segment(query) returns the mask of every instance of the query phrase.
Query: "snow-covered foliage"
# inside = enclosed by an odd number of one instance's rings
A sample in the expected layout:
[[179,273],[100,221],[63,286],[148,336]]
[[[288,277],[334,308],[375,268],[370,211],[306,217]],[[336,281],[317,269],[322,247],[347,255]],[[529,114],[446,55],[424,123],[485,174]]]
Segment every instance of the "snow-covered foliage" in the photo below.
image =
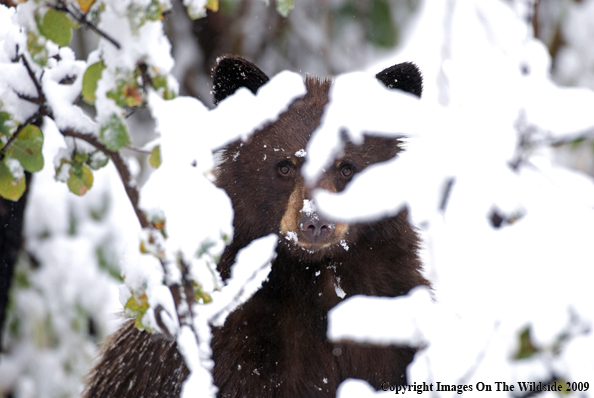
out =
[[[118,253],[122,253],[132,237],[137,236],[139,227],[130,207],[118,175],[111,164],[96,173],[96,181],[92,189],[82,199],[73,195],[65,184],[55,181],[55,168],[50,160],[36,176],[31,188],[25,222],[27,237],[26,246],[16,270],[11,297],[12,305],[6,325],[5,352],[0,359],[0,392],[13,391],[17,397],[45,397],[74,396],[80,390],[81,378],[89,369],[89,365],[96,354],[96,344],[119,323],[118,314],[122,310],[117,298],[117,287],[120,271]],[[67,146],[52,120],[46,119],[44,131],[45,140],[43,150],[46,159],[52,159],[61,147]]]
[[[340,196],[319,191],[315,198],[319,211],[340,220],[371,219],[398,212],[405,204],[424,238],[425,272],[434,289],[416,288],[409,296],[393,299],[351,297],[330,313],[329,338],[381,343],[404,343],[421,347],[408,371],[409,383],[469,385],[476,391],[479,382],[497,388],[496,382],[593,382],[594,360],[592,265],[591,243],[594,239],[594,185],[589,177],[557,165],[550,145],[575,140],[594,128],[591,37],[580,31],[594,19],[594,0],[573,6],[564,26],[567,43],[556,64],[556,80],[590,88],[560,88],[550,80],[551,59],[542,43],[533,37],[527,15],[534,3],[530,1],[464,0],[426,1],[420,5],[401,49],[363,72],[337,76],[330,92],[331,102],[310,145],[298,153],[306,158],[305,174],[311,181],[340,148],[339,132],[344,128],[355,142],[364,132],[406,137],[406,151],[395,160],[367,169]],[[13,8],[0,7],[0,195],[15,200],[25,191],[25,171],[34,173],[25,223],[26,246],[17,268],[0,369],[0,393],[16,397],[76,397],[94,354],[93,339],[99,340],[117,324],[117,310],[136,317],[138,327],[175,336],[191,372],[183,396],[213,396],[209,322],[219,324],[267,278],[277,237],[269,236],[254,242],[239,255],[231,277],[224,287],[214,267],[232,234],[232,211],[228,197],[212,184],[213,152],[276,116],[304,90],[302,77],[287,71],[276,76],[255,95],[241,89],[212,112],[194,98],[176,97],[178,86],[172,75],[174,64],[160,18],[172,7],[168,0],[130,0],[62,1],[28,0]],[[127,116],[146,104],[160,138],[144,147],[155,169],[141,188],[133,180],[144,166],[120,151],[136,144]],[[415,61],[424,73],[424,99],[386,90],[372,74],[399,61]],[[310,23],[287,41],[301,40],[312,48],[329,48],[331,70],[347,63],[354,50],[334,49],[322,37],[325,29]],[[97,31],[98,45],[86,59],[78,59],[70,46],[72,33],[83,25]],[[339,397],[381,396],[364,383],[351,380],[340,386]],[[282,15],[294,8],[290,22],[309,21],[299,1],[279,0],[275,5]],[[183,1],[193,17],[218,8],[218,1]],[[339,40],[339,46],[365,41],[356,26]],[[171,294],[190,284],[195,297]],[[331,5],[345,13],[352,2],[334,1]],[[435,397],[456,394],[434,391]]]
[[[316,197],[321,210],[336,217],[357,219],[395,213],[406,202],[415,225],[420,225],[425,241],[426,272],[433,285],[434,304],[430,303],[428,291],[415,291],[406,298],[390,299],[350,298],[329,314],[329,337],[366,342],[407,342],[421,347],[408,371],[409,383],[433,383],[433,396],[450,396],[456,392],[436,391],[437,383],[468,386],[475,391],[485,385],[511,396],[519,392],[518,382],[561,382],[565,391],[567,383],[592,382],[594,345],[594,292],[588,287],[593,277],[591,243],[594,238],[594,184],[590,178],[553,163],[549,143],[573,138],[594,127],[594,91],[557,87],[549,80],[550,59],[543,45],[532,37],[524,15],[501,1],[458,1],[424,4],[408,43],[396,57],[382,62],[383,67],[402,60],[416,60],[424,73],[425,91],[423,100],[405,105],[402,98],[395,100],[392,112],[383,114],[382,126],[395,126],[393,133],[408,133],[399,126],[417,125],[407,140],[407,151],[397,160],[362,173],[340,196],[321,192]],[[353,79],[350,85],[364,88],[352,91],[351,98],[336,94],[320,129],[308,149],[308,171],[332,157],[331,142],[336,139],[332,107],[349,106],[359,98],[368,99],[369,81],[346,75],[338,78],[332,92],[339,92],[342,79]],[[376,396],[370,389],[351,381],[340,390],[340,397]],[[343,124],[354,137],[366,126]],[[427,35],[440,20],[444,35]],[[515,385],[515,392],[505,393],[497,381]],[[366,131],[384,133],[375,119]],[[575,396],[588,396],[592,393],[576,391]],[[370,315],[370,308],[377,308],[376,319]],[[373,183],[378,181],[394,181],[393,185]]]
[[[258,106],[251,119],[238,124],[237,112],[250,92],[242,91],[212,113],[194,98],[176,98],[177,84],[171,75],[173,64],[168,39],[163,35],[162,16],[172,6],[167,2],[39,2],[29,1],[11,9],[0,5],[1,91],[0,196],[15,201],[26,191],[25,171],[35,173],[26,214],[26,248],[17,267],[6,336],[8,341],[1,362],[0,392],[19,397],[51,397],[79,395],[83,378],[95,354],[94,345],[116,327],[118,307],[137,319],[137,327],[176,336],[191,373],[184,389],[184,396],[212,396],[217,392],[211,381],[210,323],[222,323],[227,315],[256,291],[268,274],[277,238],[273,236],[259,240],[241,252],[231,278],[224,287],[214,267],[232,233],[232,210],[227,195],[212,184],[213,152],[238,136],[246,137],[254,128],[273,119],[305,91],[302,77],[290,72],[277,75],[253,102]],[[139,151],[150,152],[149,163],[156,168],[140,192],[136,182],[140,167],[135,158],[124,159],[122,151],[135,143],[126,117],[144,105],[149,107],[160,138]],[[77,22],[98,33],[98,46],[85,60],[78,60],[69,46],[73,30],[82,27]],[[188,3],[190,15],[217,8],[218,1]],[[278,1],[276,9],[286,15],[293,6],[293,1]],[[119,289],[120,306],[114,303],[116,284],[122,278],[126,281]],[[186,298],[187,285],[194,294]],[[219,134],[222,126],[228,134]]]
[[[114,328],[118,311],[116,282],[122,277],[127,281],[118,294],[127,314],[137,317],[137,327],[178,334],[185,354],[193,353],[188,331],[199,344],[200,357],[188,357],[188,365],[195,371],[187,384],[214,393],[211,381],[198,377],[209,371],[209,320],[249,297],[268,272],[245,276],[255,287],[245,291],[240,277],[226,299],[217,300],[219,312],[194,318],[196,311],[187,304],[208,301],[221,284],[213,267],[232,234],[230,202],[224,193],[212,185],[212,150],[224,144],[207,138],[216,137],[216,132],[198,134],[187,128],[207,118],[205,106],[186,97],[175,100],[177,84],[171,75],[173,60],[161,20],[171,5],[168,1],[86,1],[72,2],[25,1],[13,9],[0,5],[0,196],[17,201],[26,191],[26,171],[34,174],[25,223],[26,247],[17,267],[6,331],[7,340],[0,364],[0,392],[19,397],[51,397],[79,395],[82,380],[95,354],[95,344]],[[133,144],[126,116],[148,103],[163,139],[149,147],[151,165],[162,168],[153,174],[142,195],[146,213],[139,208],[136,178],[139,168],[135,158],[125,160],[120,150]],[[268,89],[275,100],[274,106],[263,105],[267,118],[273,118],[304,89],[300,78],[292,76],[294,89],[287,90],[288,80],[280,78]],[[85,26],[98,34],[98,47],[84,60],[78,60],[69,46],[73,30]],[[260,266],[268,264],[272,251],[270,238],[259,244],[267,247],[245,255]],[[196,296],[175,303],[170,291],[189,283]],[[191,7],[214,8],[219,2],[193,2]],[[206,364],[201,374],[193,363]]]

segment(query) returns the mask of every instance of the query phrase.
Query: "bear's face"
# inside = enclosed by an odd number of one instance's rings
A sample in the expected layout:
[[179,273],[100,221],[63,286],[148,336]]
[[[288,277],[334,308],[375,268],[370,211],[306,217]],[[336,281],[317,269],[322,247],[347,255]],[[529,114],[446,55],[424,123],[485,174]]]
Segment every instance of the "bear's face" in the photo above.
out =
[[[358,241],[364,228],[364,224],[354,225],[326,220],[317,213],[311,194],[312,190],[319,188],[334,192],[342,192],[356,174],[373,164],[391,159],[400,151],[399,140],[368,135],[361,146],[346,142],[343,152],[323,174],[314,186],[307,186],[301,174],[301,168],[305,160],[305,150],[312,133],[318,126],[326,104],[331,81],[307,77],[306,82],[307,94],[294,102],[278,119],[253,134],[248,140],[232,143],[223,150],[222,160],[218,168],[218,185],[226,190],[231,199],[235,213],[235,237],[242,242],[233,242],[242,246],[259,237],[274,233],[280,235],[279,248],[302,258],[317,260],[343,253]],[[220,59],[214,75],[215,100],[220,101],[240,87],[246,87],[255,92],[268,78],[250,62],[235,57]],[[385,74],[387,83],[397,81],[411,85],[410,78],[417,79],[408,91],[420,94],[420,76],[416,67],[406,64],[409,81],[404,77],[401,69],[396,70],[397,76],[384,71],[377,75]],[[217,88],[225,87],[225,96],[217,95]]]
[[312,200],[311,195],[312,189],[322,189],[332,192],[339,192],[345,189],[354,176],[372,164],[382,162],[393,158],[400,150],[398,140],[371,136],[366,136],[364,143],[358,146],[347,141],[342,154],[326,169],[313,187],[307,187],[300,174],[300,169],[304,158],[297,158],[293,156],[289,162],[279,163],[280,175],[291,182],[292,189],[286,208],[280,221],[280,232],[289,246],[303,249],[313,257],[331,255],[336,252],[347,251],[350,246],[358,241],[358,234],[361,229],[360,225],[335,222],[325,219],[316,211],[316,205]]

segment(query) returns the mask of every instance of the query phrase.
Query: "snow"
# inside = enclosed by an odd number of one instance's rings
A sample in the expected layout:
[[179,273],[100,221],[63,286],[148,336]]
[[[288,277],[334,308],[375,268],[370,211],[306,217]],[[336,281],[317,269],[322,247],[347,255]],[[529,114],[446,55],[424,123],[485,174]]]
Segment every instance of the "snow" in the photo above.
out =
[[[419,346],[427,342],[420,327],[433,317],[433,306],[429,290],[424,287],[417,287],[408,296],[392,298],[380,298],[364,296],[352,296],[345,300],[329,311],[328,337],[332,340],[338,341],[343,340],[377,344],[387,344],[394,343]],[[357,319],[356,325],[352,320]],[[373,311],[368,310],[373,307]]]
[[[188,129],[194,119],[207,118],[207,109],[195,99],[180,97],[170,101],[164,101],[153,92],[149,98],[151,109],[157,122],[157,129],[161,135],[161,149],[162,165],[150,177],[141,192],[141,207],[150,211],[160,210],[166,215],[167,245],[174,252],[180,249],[187,259],[194,257],[199,242],[211,241],[216,246],[212,251],[214,256],[221,254],[225,243],[220,239],[223,235],[232,236],[232,212],[229,199],[223,191],[215,187],[209,180],[206,173],[213,167],[214,161],[208,142],[209,134]],[[187,234],[187,226],[193,227],[193,233]]]
[[[414,95],[389,90],[371,74],[360,72],[354,72],[336,77],[330,89],[329,96],[331,103],[324,113],[319,127],[312,135],[306,149],[308,156],[303,168],[303,173],[308,183],[313,183],[327,164],[341,152],[341,132],[345,129],[353,143],[362,143],[363,133],[371,131],[375,134],[384,134],[390,136],[399,136],[405,131],[413,135],[419,128],[418,124],[424,120],[422,109],[419,105],[419,100]],[[402,112],[399,118],[393,119],[394,108]],[[374,97],[374,102],[368,99]]]
[[[594,365],[585,352],[578,359],[572,347],[576,342],[592,341],[591,328],[594,318],[591,306],[594,296],[586,284],[592,279],[590,243],[594,238],[591,178],[552,164],[542,142],[551,138],[572,137],[593,127],[591,90],[558,88],[546,73],[550,64],[544,49],[529,36],[512,10],[499,1],[457,1],[452,11],[424,5],[411,41],[397,58],[418,60],[424,73],[426,92],[419,104],[427,115],[412,132],[401,129],[400,117],[409,118],[409,109],[386,97],[403,114],[395,118],[394,131],[406,134],[406,151],[395,160],[369,169],[355,178],[351,185],[339,195],[321,192],[313,196],[322,213],[339,220],[368,220],[397,212],[406,203],[413,221],[424,228],[426,271],[434,287],[435,301],[414,302],[418,290],[398,299],[356,298],[346,300],[329,313],[329,338],[384,343],[391,342],[424,345],[408,370],[409,382],[475,383],[490,380],[522,381],[550,379],[552,372],[561,378],[578,380],[568,367],[569,359],[592,372]],[[308,176],[315,181],[313,172],[334,156],[338,122],[330,130],[324,122],[308,146]],[[438,53],[427,50],[439,46],[420,32],[435,18],[450,19],[449,32],[440,46],[447,51]],[[531,341],[540,351],[529,360],[515,361],[520,331],[529,326]],[[521,217],[497,230],[488,223],[492,208]],[[375,396],[364,383],[345,382],[338,396]],[[518,145],[524,133],[533,131],[534,148],[526,150]],[[355,78],[351,86],[357,88],[350,96],[369,98],[364,90],[358,90],[364,79]],[[446,181],[453,181],[445,208],[441,206]],[[330,118],[333,106],[343,107],[343,96],[331,102],[326,121]],[[515,173],[510,165],[520,152],[523,160]],[[347,126],[350,135],[359,130],[376,131],[369,127]],[[489,18],[473,25],[456,21],[479,21],[475,15]],[[441,54],[445,59],[436,63],[425,58]],[[379,180],[395,183],[389,188],[373,183]],[[443,85],[435,87],[427,82],[442,80]],[[560,343],[558,354],[548,348]],[[568,333],[571,337],[565,342],[558,340]],[[522,64],[531,72],[524,76]],[[393,319],[383,314],[397,314]]]
[[205,305],[196,304],[192,310],[194,315],[193,330],[197,332],[194,334],[189,326],[183,326],[177,338],[178,345],[188,367],[191,371],[190,375],[184,383],[181,398],[199,396],[214,397],[217,389],[213,384],[211,372],[213,365],[211,357],[212,352],[210,347],[211,333],[210,324],[217,326],[222,326],[227,316],[248,299],[257,291],[270,272],[272,259],[275,254],[276,243],[278,238],[275,234],[255,240],[238,253],[237,260],[231,271],[231,276],[224,287],[220,290],[212,293],[212,303]]
[[[209,148],[218,149],[240,137],[244,141],[254,131],[277,118],[279,114],[283,112],[293,100],[305,94],[305,88],[303,77],[293,72],[285,71],[276,75],[265,85],[260,88],[257,97],[246,88],[241,88],[218,105],[201,124],[203,131],[212,133],[206,134],[209,139]],[[239,113],[242,117],[238,118]]]
[[150,65],[155,67],[165,74],[171,71],[174,64],[171,54],[171,46],[163,31],[162,21],[147,21],[136,30],[135,26],[131,26],[131,22],[128,12],[130,5],[134,4],[142,8],[142,5],[133,0],[125,0],[116,2],[107,2],[98,27],[109,33],[117,41],[121,48],[116,48],[113,44],[102,38],[99,47],[107,68],[113,70],[120,69],[131,71],[135,69],[139,61],[143,61]]
[[[150,177],[142,189],[140,205],[151,213],[164,213],[167,236],[163,246],[168,254],[178,253],[192,265],[193,275],[200,273],[202,278],[197,279],[211,296],[213,301],[207,305],[198,304],[193,307],[195,337],[189,336],[188,327],[184,326],[177,339],[192,374],[184,384],[182,396],[213,396],[217,389],[212,386],[210,348],[207,342],[211,340],[209,324],[200,325],[199,322],[211,321],[213,325],[223,325],[227,315],[244,302],[260,287],[270,271],[270,263],[278,237],[274,235],[256,240],[239,252],[226,285],[218,290],[220,282],[213,278],[215,258],[220,256],[225,246],[224,236],[232,236],[232,212],[230,200],[224,192],[210,182],[210,172],[215,162],[213,151],[221,142],[212,140],[216,127],[225,122],[227,113],[208,110],[197,100],[183,96],[165,102],[153,92],[149,96],[149,104],[160,135],[162,164]],[[147,282],[145,265],[135,271],[134,285],[138,286],[138,278],[147,286],[150,308],[149,317],[153,316],[153,309],[160,305],[172,316],[176,313],[168,290],[158,278],[163,273],[153,267],[155,276],[148,276],[152,282]],[[170,257],[165,259],[169,266],[166,278],[170,283],[178,281],[172,274],[175,259]],[[202,131],[191,131],[192,120],[205,120],[206,129]],[[196,259],[200,245],[207,249]],[[175,335],[177,328],[172,325],[167,332]],[[196,347],[196,337],[205,347]],[[126,268],[126,283],[129,284],[129,274]],[[155,289],[162,293],[155,297]],[[279,84],[284,84],[282,78],[274,87]],[[155,322],[149,319],[149,323],[154,326]]]
[[[96,130],[96,125],[89,116],[87,116],[79,106],[72,105],[77,100],[82,88],[82,81],[86,66],[85,62],[81,61],[75,61],[74,55],[71,51],[67,53],[68,48],[61,49],[61,60],[51,69],[44,74],[44,78],[42,82],[42,87],[58,128],[62,130],[73,129],[80,132],[91,134]],[[76,78],[72,84],[60,84],[61,80],[68,76]]]
[[[26,46],[26,35],[21,30],[17,22],[18,16],[13,9],[6,8],[4,5],[0,5],[0,101],[0,109],[11,114],[14,120],[22,123],[36,111],[36,106],[25,100],[19,99],[18,94],[29,96],[35,98],[37,94],[35,87],[29,78],[27,72],[22,63],[13,63],[13,60],[16,56],[16,47]],[[28,57],[29,63],[35,65]]]
[[276,255],[275,250],[278,238],[275,234],[260,238],[252,242],[238,253],[236,263],[232,266],[231,277],[226,281],[226,286],[219,291],[213,293],[213,303],[208,305],[197,308],[197,313],[211,320],[214,326],[223,326],[226,318],[233,310],[246,301],[256,292],[267,278],[271,268],[271,262]]
[[[0,391],[8,391],[13,388],[19,396],[69,396],[79,391],[81,377],[88,372],[96,349],[94,342],[88,338],[88,317],[92,317],[98,339],[115,330],[120,321],[115,314],[122,311],[117,299],[117,286],[113,278],[100,268],[96,250],[103,249],[108,261],[117,263],[108,251],[121,252],[130,235],[136,236],[139,226],[130,211],[130,205],[121,185],[119,177],[111,164],[97,172],[94,187],[82,198],[72,196],[65,184],[55,182],[53,161],[46,161],[43,170],[35,174],[25,217],[26,248],[39,264],[35,268],[26,262],[16,272],[28,273],[29,287],[18,290],[15,296],[15,314],[19,319],[9,318],[6,322],[18,322],[23,333],[9,343],[10,356],[3,355],[0,364]],[[43,154],[45,159],[52,159],[65,144],[51,119],[45,118],[42,127],[44,138]],[[92,212],[104,214],[99,220],[91,217]],[[63,367],[67,362],[72,368]]]
[[335,291],[337,296],[342,299],[346,296],[346,292],[341,288],[340,283],[340,279],[338,276],[336,279],[336,283],[334,283]]
[[312,216],[317,217],[315,204],[312,200],[306,199],[304,199],[302,209],[299,211],[301,212],[308,216]]
[[181,397],[193,397],[197,396],[204,397],[215,397],[217,390],[213,385],[212,380],[212,376],[209,370],[203,367],[200,360],[200,354],[197,342],[197,337],[188,326],[183,326],[177,340],[179,349],[186,360],[187,365],[191,373],[182,388]]
[[[407,373],[409,383],[435,382],[474,385],[478,382],[547,380],[552,375],[571,381],[588,381],[594,373],[592,262],[591,243],[594,239],[594,185],[592,178],[557,164],[548,145],[557,140],[569,140],[594,129],[594,103],[591,40],[592,0],[568,5],[567,19],[562,28],[567,42],[556,59],[555,79],[582,87],[561,88],[550,79],[551,60],[544,45],[532,37],[530,26],[525,23],[526,3],[491,0],[455,0],[422,3],[399,53],[389,55],[365,71],[337,76],[330,92],[331,101],[309,145],[294,154],[305,159],[303,174],[312,186],[326,166],[341,150],[341,130],[354,142],[361,142],[364,133],[403,138],[405,151],[392,161],[369,167],[338,195],[319,190],[302,207],[305,214],[315,210],[332,220],[352,222],[368,221],[395,214],[405,206],[423,238],[424,272],[434,289],[418,288],[399,298],[350,297],[329,312],[328,338],[378,344],[401,343],[421,346]],[[112,163],[94,174],[94,187],[82,198],[74,197],[62,181],[68,178],[68,164],[55,177],[55,167],[76,149],[89,152],[92,147],[61,135],[57,129],[73,128],[94,134],[105,118],[123,113],[106,94],[142,61],[169,77],[174,64],[160,20],[134,28],[126,14],[129,6],[146,6],[147,1],[106,2],[100,25],[122,45],[121,51],[103,39],[85,62],[76,60],[70,48],[46,44],[47,50],[61,59],[50,59],[44,69],[27,58],[41,83],[55,120],[43,119],[45,168],[34,176],[25,222],[26,248],[38,264],[23,260],[18,271],[28,275],[28,285],[15,294],[15,311],[8,323],[18,322],[23,332],[10,340],[0,362],[0,391],[13,391],[15,397],[76,396],[94,353],[94,345],[83,337],[90,316],[98,327],[97,339],[117,327],[118,287],[102,266],[98,251],[102,250],[114,272],[125,275],[125,284],[119,288],[119,301],[124,305],[134,292],[146,292],[150,306],[145,323],[156,327],[153,310],[161,305],[167,332],[175,335],[191,373],[182,396],[214,396],[209,321],[221,326],[227,315],[249,298],[268,278],[278,236],[262,237],[241,251],[225,285],[215,271],[216,262],[233,233],[230,199],[212,184],[216,150],[277,118],[305,89],[302,76],[287,71],[276,75],[255,95],[243,88],[211,111],[195,99],[183,97],[164,102],[156,93],[148,92],[148,105],[155,123],[163,162],[141,189],[141,206],[149,215],[164,218],[167,239],[157,232],[141,231]],[[17,10],[0,6],[0,107],[21,123],[37,110],[36,105],[18,98],[17,93],[34,97],[38,94],[22,63],[13,63],[16,45],[26,49],[26,28],[35,30],[35,2],[24,2]],[[180,282],[179,257],[190,266],[190,275],[214,301],[194,304],[191,322],[180,327],[170,291],[162,282]],[[375,73],[398,62],[413,60],[425,75],[423,99],[386,89],[374,77]],[[84,69],[101,58],[107,66],[98,85],[95,119],[73,104],[80,91]],[[339,388],[338,397],[371,397],[396,391],[376,392],[365,382],[347,379]],[[528,359],[516,360],[520,332],[528,328],[537,353]],[[163,252],[164,267],[154,255],[139,253],[139,242],[155,242],[149,249]],[[317,26],[298,32],[307,42],[319,47]],[[489,220],[494,209],[506,218],[498,229]],[[334,290],[341,299],[347,296],[337,279]],[[261,21],[254,18],[245,26],[261,29]],[[258,46],[259,37],[249,36],[247,46]],[[76,76],[72,84],[58,84],[66,76]],[[204,0],[192,2],[202,12]],[[329,54],[344,54],[329,47]],[[349,37],[363,34],[352,30]]]
[[10,172],[15,180],[19,180],[25,176],[25,171],[24,169],[18,160],[14,159],[7,159],[6,161],[6,165],[7,165]]

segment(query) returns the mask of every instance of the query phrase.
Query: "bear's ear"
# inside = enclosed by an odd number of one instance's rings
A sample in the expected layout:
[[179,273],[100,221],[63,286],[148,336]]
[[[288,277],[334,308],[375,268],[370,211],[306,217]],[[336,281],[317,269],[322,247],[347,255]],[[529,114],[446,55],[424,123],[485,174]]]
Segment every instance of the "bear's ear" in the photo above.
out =
[[423,87],[422,82],[422,76],[420,71],[415,64],[408,62],[397,64],[385,69],[377,74],[376,78],[386,85],[389,89],[399,89],[417,96],[421,97]]
[[217,59],[217,64],[214,69],[213,74],[213,100],[215,105],[232,94],[241,87],[245,87],[255,94],[261,86],[269,81],[269,77],[254,64],[241,57],[232,55],[227,55]]

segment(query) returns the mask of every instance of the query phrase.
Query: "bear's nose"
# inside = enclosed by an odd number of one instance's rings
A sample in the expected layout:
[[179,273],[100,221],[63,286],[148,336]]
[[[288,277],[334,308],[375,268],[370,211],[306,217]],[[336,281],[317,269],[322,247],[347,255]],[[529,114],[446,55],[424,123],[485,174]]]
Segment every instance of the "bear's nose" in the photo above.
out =
[[300,220],[300,229],[304,236],[310,240],[315,243],[321,242],[329,236],[335,228],[335,224],[326,221],[320,218],[314,212],[307,214],[303,215]]

